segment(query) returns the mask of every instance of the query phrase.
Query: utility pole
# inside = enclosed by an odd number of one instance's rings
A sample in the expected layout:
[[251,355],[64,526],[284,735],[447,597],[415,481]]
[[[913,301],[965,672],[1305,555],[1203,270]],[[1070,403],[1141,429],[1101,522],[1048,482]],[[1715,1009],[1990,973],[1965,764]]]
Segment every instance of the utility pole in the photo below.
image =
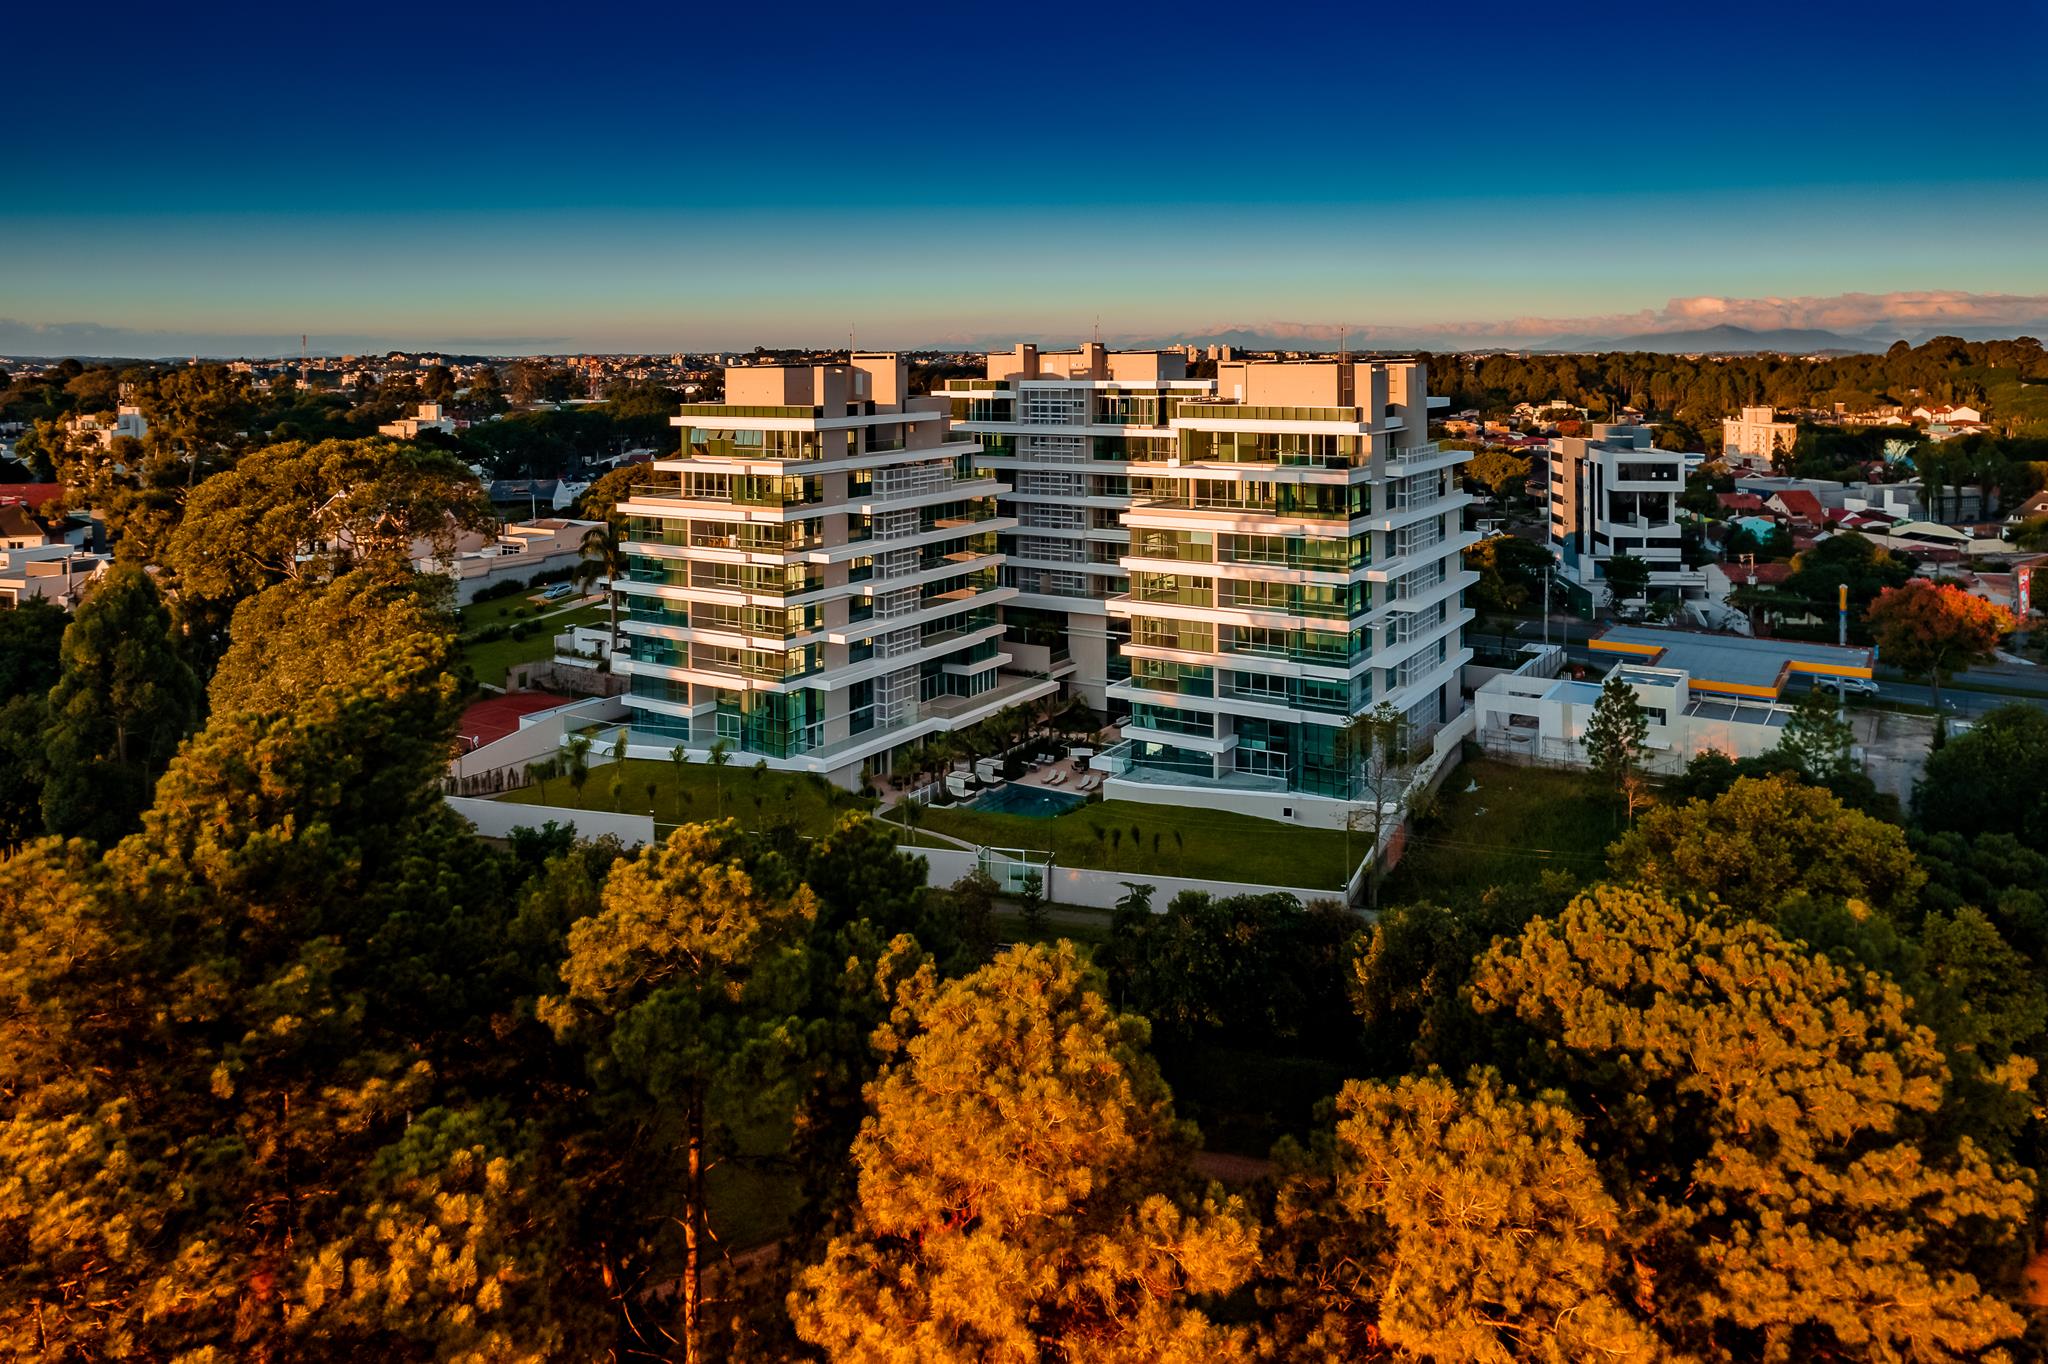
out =
[[1543,628],[1543,644],[1547,647],[1550,642],[1550,581],[1552,569],[1547,563],[1542,575],[1542,595],[1541,608]]

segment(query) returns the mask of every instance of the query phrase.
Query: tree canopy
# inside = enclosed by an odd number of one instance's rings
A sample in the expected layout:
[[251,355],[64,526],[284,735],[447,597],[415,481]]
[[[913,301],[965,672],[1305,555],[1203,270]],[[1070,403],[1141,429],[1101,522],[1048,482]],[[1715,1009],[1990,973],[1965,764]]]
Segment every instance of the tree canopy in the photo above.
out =
[[1145,1055],[1143,1021],[1113,1012],[1071,943],[1053,950],[1017,946],[967,978],[940,983],[928,967],[907,984],[880,1044],[888,1058],[870,1090],[870,1114],[853,1145],[859,1196],[854,1224],[799,1281],[790,1303],[799,1334],[833,1360],[1200,1360],[1245,1357],[1245,1336],[1210,1319],[1199,1302],[1242,1285],[1257,1257],[1257,1228],[1237,1201],[1193,1194],[1184,1167],[1187,1146],[1156,1068]]
[[205,481],[191,498],[165,553],[182,592],[201,600],[232,603],[276,582],[328,578],[359,563],[406,564],[416,541],[424,541],[436,554],[449,555],[459,535],[496,524],[480,486],[464,465],[447,453],[379,440],[331,440],[312,445],[292,441],[249,453],[233,468]]
[[1748,914],[1768,919],[1796,895],[1860,902],[1897,917],[1909,916],[1925,879],[1900,828],[1846,807],[1831,793],[1784,776],[1740,779],[1715,799],[1662,804],[1648,811],[1610,850],[1610,865],[1615,875],[1676,894],[1711,895]]
[[2012,704],[1995,708],[1930,756],[1914,793],[1914,808],[1923,826],[1932,831],[2011,834],[2036,849],[2048,848],[2048,713],[2034,705]]

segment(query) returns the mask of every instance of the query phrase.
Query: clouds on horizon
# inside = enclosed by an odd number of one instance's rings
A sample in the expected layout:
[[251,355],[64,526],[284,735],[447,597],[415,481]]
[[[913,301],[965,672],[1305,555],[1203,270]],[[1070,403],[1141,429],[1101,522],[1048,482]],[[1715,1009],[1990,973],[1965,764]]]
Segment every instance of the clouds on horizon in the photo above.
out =
[[1297,339],[1305,343],[1336,342],[1342,334],[1354,345],[1369,346],[1376,340],[1411,343],[1434,339],[1449,344],[1513,346],[1563,337],[1615,337],[1733,326],[1753,331],[1824,330],[1857,337],[1893,334],[1916,338],[1954,327],[1976,331],[2009,327],[2015,333],[2048,330],[2048,294],[1984,294],[1950,289],[1792,297],[1734,298],[1706,295],[1670,299],[1662,308],[1582,317],[1534,317],[1405,325],[1274,322],[1218,325],[1196,333],[1256,332],[1278,340]]
[[[1179,338],[1238,336],[1312,348],[1348,341],[1352,346],[1516,347],[1574,338],[1618,338],[1731,326],[1753,331],[1812,330],[1881,343],[1900,337],[1916,340],[1948,330],[1978,335],[2048,334],[2048,294],[1993,294],[1951,290],[1919,290],[1822,296],[1739,298],[1705,295],[1669,299],[1661,308],[1579,317],[1525,317],[1404,324],[1277,321],[1226,323],[1168,331],[1129,332],[1109,337],[1113,344],[1154,344]],[[0,354],[42,356],[282,356],[299,352],[298,335],[136,329],[93,322],[36,323],[0,317]],[[592,325],[590,336],[314,335],[310,344],[321,353],[441,350],[485,354],[747,348],[739,336],[711,343],[676,340],[623,342]],[[966,349],[1008,345],[1018,339],[1065,343],[1079,338],[961,329],[950,335],[930,335],[895,344]],[[830,345],[835,339],[821,323],[817,344]]]

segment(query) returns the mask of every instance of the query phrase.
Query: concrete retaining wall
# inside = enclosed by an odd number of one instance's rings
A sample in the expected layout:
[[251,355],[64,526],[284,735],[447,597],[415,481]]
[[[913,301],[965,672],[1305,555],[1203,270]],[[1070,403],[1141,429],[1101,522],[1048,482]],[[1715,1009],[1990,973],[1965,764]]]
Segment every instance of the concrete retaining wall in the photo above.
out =
[[519,827],[538,829],[549,822],[574,828],[579,839],[595,839],[609,834],[617,836],[628,848],[654,842],[654,823],[651,816],[513,803],[480,798],[447,797],[449,807],[471,823],[481,836],[503,838]]
[[[1146,884],[1154,887],[1152,902],[1155,912],[1163,913],[1171,900],[1184,891],[1204,892],[1218,898],[1278,892],[1288,894],[1303,902],[1341,898],[1342,892],[1335,889],[1321,890],[1053,866],[1045,890],[1048,903],[1110,910],[1128,893],[1127,884]],[[901,853],[927,859],[927,885],[948,886],[972,873],[981,863],[981,852],[962,849],[898,846]]]

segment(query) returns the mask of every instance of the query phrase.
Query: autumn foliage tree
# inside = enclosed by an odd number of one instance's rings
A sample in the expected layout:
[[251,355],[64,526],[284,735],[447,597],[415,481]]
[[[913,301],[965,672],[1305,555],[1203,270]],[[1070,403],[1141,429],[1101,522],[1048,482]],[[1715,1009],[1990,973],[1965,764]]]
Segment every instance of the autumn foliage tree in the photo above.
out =
[[1274,1260],[1272,1345],[1279,1357],[1334,1361],[1373,1357],[1390,1346],[1399,1358],[1460,1360],[1555,1359],[1659,1360],[1666,1357],[1637,1296],[1624,1233],[1624,1208],[1606,1188],[1585,1140],[1585,1126],[1561,1095],[1522,1096],[1488,1069],[1460,1086],[1435,1073],[1388,1083],[1350,1082],[1339,1095],[1334,1140],[1326,1142],[1320,1170],[1313,1162],[1297,1165],[1282,1187],[1275,1219],[1282,1244]]
[[1941,683],[1961,670],[1991,660],[1999,640],[2015,628],[2011,613],[1952,584],[1917,580],[1880,592],[1866,613],[1866,622],[1879,646],[1882,660],[1908,673],[1928,676],[1935,707],[1939,712]]
[[1200,1303],[1242,1285],[1257,1258],[1257,1226],[1237,1200],[1194,1191],[1185,1166],[1190,1133],[1174,1120],[1166,1087],[1144,1050],[1145,1024],[1108,1006],[1101,982],[1070,943],[1051,948],[1018,946],[969,976],[945,983],[928,967],[904,987],[890,1024],[876,1038],[888,1058],[869,1090],[870,1113],[853,1145],[859,1192],[854,1223],[800,1279],[789,1302],[799,1335],[833,1361],[1210,1361],[1244,1357],[1245,1336],[1212,1320]]
[[409,565],[414,542],[423,541],[445,555],[462,533],[492,526],[495,518],[480,486],[462,463],[449,453],[380,440],[329,440],[312,445],[293,441],[250,452],[231,469],[210,478],[192,494],[165,556],[182,592],[203,602],[232,604],[270,584],[291,580],[320,581],[367,562]]
[[1471,987],[1474,1008],[1523,1029],[1520,1070],[1532,1085],[1554,1086],[1588,1122],[1589,1145],[1608,1191],[1629,1211],[1622,1240],[1655,1293],[1661,1336],[1674,1348],[1704,1358],[1861,1358],[1970,1359],[2018,1334],[2021,1320],[1982,1280],[1974,1240],[2018,1248],[2031,1190],[2014,1170],[1995,1166],[1968,1136],[1936,1146],[1921,1136],[1950,1079],[1932,1032],[1913,1023],[1903,991],[1878,974],[1838,965],[1760,924],[1697,916],[1652,893],[1603,888],[1580,898],[1557,920],[1541,919],[1480,958]]

